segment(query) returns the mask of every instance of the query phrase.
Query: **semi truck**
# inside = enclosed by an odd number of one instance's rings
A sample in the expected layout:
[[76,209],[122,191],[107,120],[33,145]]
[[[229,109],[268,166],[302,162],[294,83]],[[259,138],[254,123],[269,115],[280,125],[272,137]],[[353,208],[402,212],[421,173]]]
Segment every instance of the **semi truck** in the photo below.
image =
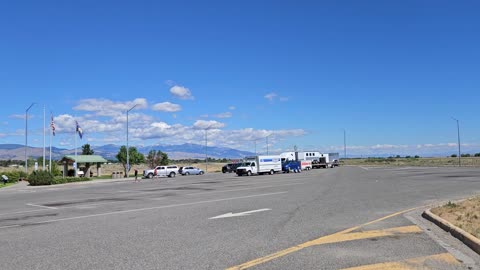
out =
[[250,157],[245,158],[245,161],[235,170],[238,176],[246,175],[250,176],[254,174],[263,174],[267,173],[272,174],[282,171],[282,166],[281,157],[278,155],[262,155],[258,156]]
[[284,173],[288,173],[292,172],[297,173],[301,172],[301,162],[299,161],[291,160],[287,160],[289,161],[282,162],[282,170]]

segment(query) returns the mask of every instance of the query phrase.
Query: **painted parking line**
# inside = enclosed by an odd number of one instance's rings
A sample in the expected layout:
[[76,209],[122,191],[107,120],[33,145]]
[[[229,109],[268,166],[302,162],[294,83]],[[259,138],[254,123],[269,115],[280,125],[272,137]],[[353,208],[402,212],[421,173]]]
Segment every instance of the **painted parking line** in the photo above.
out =
[[36,210],[20,211],[14,212],[0,213],[0,216],[11,215],[22,214],[36,212],[45,211],[49,209],[38,209]]
[[234,189],[226,190],[212,191],[198,192],[186,194],[186,195],[191,196],[195,195],[208,194],[216,193],[229,192],[241,191],[248,190],[253,190],[265,188],[277,187],[281,187],[288,186],[306,184],[304,183],[290,183],[292,184],[274,185],[262,186],[247,188]]
[[[129,213],[139,212],[177,207],[188,206],[218,202],[224,201],[244,199],[251,198],[277,195],[289,193],[286,191],[282,191],[284,192],[266,193],[246,196],[234,197],[219,199],[211,200],[199,201],[188,203],[183,203],[151,207],[131,209],[127,210],[115,211],[102,213],[89,215],[77,216],[65,218],[53,219],[35,222],[29,224],[44,224],[57,222],[74,220],[105,216],[113,215],[117,215]],[[22,224],[13,224],[8,227],[15,227],[22,226]],[[5,227],[0,227],[0,228],[7,228]]]
[[[452,267],[461,265],[459,261],[449,253],[444,253],[428,256],[420,257],[394,262],[389,262],[367,265],[355,267],[347,268],[342,269],[345,270],[379,270],[388,269],[403,270],[426,269],[435,269],[439,267],[439,265],[443,265]],[[434,267],[424,266],[430,262],[436,266]]]
[[386,229],[391,231],[381,233],[379,230],[349,234],[365,226],[380,222],[387,219],[415,210],[416,208],[412,208],[406,210],[400,211],[364,224],[357,226],[329,235],[294,246],[268,255],[263,257],[252,260],[242,264],[227,268],[227,270],[234,270],[245,269],[253,267],[273,260],[287,255],[304,249],[313,246],[321,245],[323,244],[339,242],[339,240],[348,241],[370,238],[366,236],[375,237],[380,237],[377,235],[383,234],[386,236],[391,235],[395,233],[399,234],[404,233],[415,233],[423,231],[416,225],[389,229]]
[[359,232],[344,233],[328,235],[314,240],[303,243],[270,255],[236,266],[227,269],[230,270],[246,269],[272,260],[301,250],[307,248],[327,244],[335,243],[358,240],[373,238],[377,238],[405,234],[419,233],[423,232],[419,227],[415,225],[410,225],[412,226],[407,226],[392,228],[381,230],[374,230]]
[[35,204],[29,203],[28,203],[25,205],[36,207],[48,209],[59,209],[55,207],[50,207],[48,206]]

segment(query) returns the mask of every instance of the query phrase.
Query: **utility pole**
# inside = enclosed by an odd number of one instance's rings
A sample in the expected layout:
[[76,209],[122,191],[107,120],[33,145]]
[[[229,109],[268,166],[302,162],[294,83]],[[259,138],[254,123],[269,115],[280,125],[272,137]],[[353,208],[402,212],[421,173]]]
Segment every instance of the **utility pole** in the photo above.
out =
[[208,170],[208,155],[207,151],[208,147],[208,143],[207,134],[208,128],[206,128],[205,131],[205,163],[206,169],[205,171],[207,174]]
[[138,104],[133,105],[131,108],[126,111],[126,118],[127,116],[126,127],[127,127],[126,134],[127,143],[126,150],[127,153],[126,154],[127,163],[126,174],[126,178],[130,177],[129,176],[130,167],[129,154],[129,112],[135,108]]
[[25,114],[25,172],[28,176],[28,158],[27,154],[28,142],[28,112],[30,109],[35,103],[33,103],[26,109]]
[[266,136],[266,141],[267,155],[269,154],[268,140],[268,137],[271,135],[267,135],[269,136]]
[[457,132],[458,148],[458,166],[461,167],[461,150],[460,135],[459,120],[455,118],[452,117],[452,119],[456,121],[457,125]]
[[346,159],[347,152],[346,151],[346,131],[347,130],[343,129],[344,133],[344,159]]

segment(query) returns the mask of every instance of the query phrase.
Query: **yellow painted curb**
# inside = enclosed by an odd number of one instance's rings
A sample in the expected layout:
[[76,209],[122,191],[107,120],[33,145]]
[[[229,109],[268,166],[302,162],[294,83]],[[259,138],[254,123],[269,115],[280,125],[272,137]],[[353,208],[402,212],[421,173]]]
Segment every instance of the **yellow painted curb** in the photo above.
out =
[[434,223],[453,236],[461,241],[477,253],[480,254],[480,240],[471,234],[463,230],[444,219],[434,214],[428,209],[422,213],[422,217],[423,217],[430,221]]

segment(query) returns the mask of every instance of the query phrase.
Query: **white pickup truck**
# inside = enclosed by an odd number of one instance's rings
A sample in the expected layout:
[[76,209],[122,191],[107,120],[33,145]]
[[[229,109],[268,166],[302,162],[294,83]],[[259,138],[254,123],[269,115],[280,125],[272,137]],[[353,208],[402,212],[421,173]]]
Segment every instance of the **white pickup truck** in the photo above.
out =
[[166,166],[158,166],[153,169],[144,170],[142,175],[146,178],[161,177],[161,176],[166,177],[175,177],[178,173],[179,167],[175,165],[170,165]]

